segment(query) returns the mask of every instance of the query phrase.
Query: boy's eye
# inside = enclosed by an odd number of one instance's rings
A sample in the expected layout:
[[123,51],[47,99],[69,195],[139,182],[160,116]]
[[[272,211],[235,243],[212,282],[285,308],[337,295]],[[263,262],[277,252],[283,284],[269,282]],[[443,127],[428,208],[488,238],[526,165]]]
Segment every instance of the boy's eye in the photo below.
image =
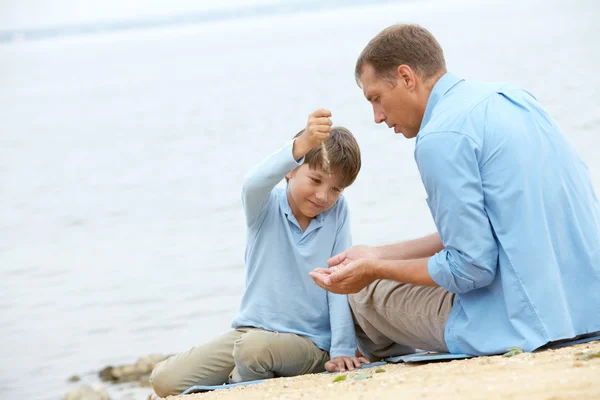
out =
[[336,192],[337,193],[341,193],[342,191],[342,189],[334,187],[333,189],[332,187],[332,191]]
[[311,177],[311,179],[314,183],[319,184],[322,182],[318,179],[314,178]]

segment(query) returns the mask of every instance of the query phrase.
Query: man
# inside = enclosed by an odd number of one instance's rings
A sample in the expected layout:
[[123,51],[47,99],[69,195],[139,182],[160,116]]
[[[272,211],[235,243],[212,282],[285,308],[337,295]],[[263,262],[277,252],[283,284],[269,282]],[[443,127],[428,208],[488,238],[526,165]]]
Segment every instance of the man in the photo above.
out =
[[512,85],[466,81],[446,71],[442,48],[429,31],[416,25],[393,25],[375,36],[362,52],[356,64],[356,79],[373,108],[376,123],[384,122],[397,133],[416,139],[415,157],[428,197],[427,201],[438,233],[416,240],[382,247],[355,246],[329,260],[330,269],[316,269],[310,275],[319,286],[336,293],[355,293],[348,298],[355,318],[360,352],[372,359],[407,353],[415,348],[478,355],[502,353],[514,345],[530,351],[552,342],[600,330],[600,209],[586,166],[556,124],[531,94]]

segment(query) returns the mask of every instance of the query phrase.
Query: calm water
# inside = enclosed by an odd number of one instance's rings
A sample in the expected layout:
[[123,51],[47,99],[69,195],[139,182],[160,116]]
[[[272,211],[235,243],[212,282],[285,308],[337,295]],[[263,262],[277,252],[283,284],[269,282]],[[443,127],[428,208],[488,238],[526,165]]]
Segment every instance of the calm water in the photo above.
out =
[[[364,167],[355,185],[347,191],[356,243],[383,244],[427,233],[434,228],[412,154],[414,144],[373,123],[370,107],[353,81],[354,60],[367,41],[385,26],[398,21],[419,22],[433,31],[443,45],[450,70],[467,78],[512,81],[534,92],[557,119],[589,165],[596,187],[600,190],[600,110],[599,3],[595,0],[516,0],[492,2],[440,1],[412,2],[212,23],[207,25],[2,44],[0,52],[0,398],[57,399],[71,387],[65,380],[74,373],[91,382],[104,365],[132,362],[149,352],[177,353],[226,330],[236,312],[244,284],[244,229],[240,201],[240,185],[245,171],[267,153],[279,147],[302,127],[309,112],[318,107],[330,107],[335,122],[354,130],[364,153]],[[112,388],[113,399],[143,399],[149,391]]]

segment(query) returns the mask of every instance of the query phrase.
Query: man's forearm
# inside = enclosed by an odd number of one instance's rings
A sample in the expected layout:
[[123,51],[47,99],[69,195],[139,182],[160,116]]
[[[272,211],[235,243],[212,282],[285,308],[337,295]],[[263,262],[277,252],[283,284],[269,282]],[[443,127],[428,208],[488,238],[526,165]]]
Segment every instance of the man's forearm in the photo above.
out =
[[373,260],[369,270],[372,271],[374,279],[384,279],[424,286],[439,286],[432,279],[428,271],[428,265],[429,257],[409,260]]
[[389,245],[381,246],[375,248],[378,254],[378,258],[386,260],[410,260],[424,258],[428,258],[441,251],[444,247],[438,233],[434,233],[421,238],[402,242]]

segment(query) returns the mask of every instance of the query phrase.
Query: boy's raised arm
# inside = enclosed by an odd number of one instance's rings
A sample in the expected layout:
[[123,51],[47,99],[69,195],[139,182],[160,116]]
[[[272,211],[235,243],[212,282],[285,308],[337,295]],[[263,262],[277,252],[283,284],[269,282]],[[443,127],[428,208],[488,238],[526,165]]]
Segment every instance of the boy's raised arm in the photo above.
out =
[[292,149],[295,142],[292,141],[276,152],[269,155],[247,173],[244,179],[242,190],[242,201],[247,224],[251,225],[256,221],[263,210],[269,198],[271,191],[285,176],[289,172],[302,164],[303,160],[296,160],[292,155]]
[[247,225],[252,225],[257,221],[269,199],[272,189],[290,172],[302,164],[304,156],[312,149],[328,137],[331,129],[330,110],[319,109],[309,115],[307,125],[302,134],[276,152],[268,156],[250,170],[245,176],[242,191],[242,199]]

